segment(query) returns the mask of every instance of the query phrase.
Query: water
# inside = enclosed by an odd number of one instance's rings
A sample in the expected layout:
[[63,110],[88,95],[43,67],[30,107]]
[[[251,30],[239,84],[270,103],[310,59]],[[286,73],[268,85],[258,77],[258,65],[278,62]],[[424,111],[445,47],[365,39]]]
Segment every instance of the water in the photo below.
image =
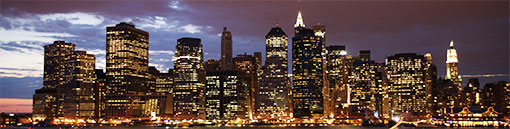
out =
[[[339,126],[317,127],[287,127],[269,126],[265,126],[243,127],[201,127],[203,126],[195,127],[184,128],[178,127],[168,127],[170,128],[162,127],[98,127],[76,128],[67,128],[68,129],[272,129],[276,128],[285,129],[387,129],[390,127],[368,127],[354,126],[347,125],[343,126]],[[491,129],[494,127],[460,127],[460,128],[469,129]],[[52,127],[33,127],[36,129],[66,129],[66,128]],[[1,129],[27,129],[31,127],[25,127],[21,126],[23,127],[5,127]],[[420,128],[408,127],[399,127],[399,129],[418,129]],[[433,129],[451,129],[453,128],[443,127],[437,127]],[[459,127],[455,128],[459,129]]]

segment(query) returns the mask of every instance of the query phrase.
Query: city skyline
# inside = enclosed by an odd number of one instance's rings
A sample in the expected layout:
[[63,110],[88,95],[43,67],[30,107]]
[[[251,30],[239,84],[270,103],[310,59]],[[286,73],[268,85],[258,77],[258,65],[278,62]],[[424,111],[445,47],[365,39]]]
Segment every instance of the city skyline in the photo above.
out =
[[[96,68],[105,68],[100,66],[104,64],[100,58],[104,59],[105,49],[95,45],[104,45],[104,38],[98,35],[104,36],[104,26],[111,26],[117,24],[109,22],[107,17],[94,13],[67,12],[53,13],[32,13],[40,18],[39,20],[50,23],[55,22],[65,22],[63,23],[57,23],[55,27],[70,28],[80,26],[85,30],[89,29],[96,30],[102,28],[100,33],[90,32],[83,34],[78,34],[74,32],[59,31],[51,28],[30,27],[24,30],[23,27],[33,21],[27,20],[31,11],[25,10],[19,10],[24,8],[16,5],[15,1],[12,6],[17,8],[2,8],[2,15],[8,15],[1,19],[9,21],[1,30],[2,34],[6,34],[12,32],[20,34],[32,34],[34,39],[22,39],[14,37],[2,38],[2,58],[10,63],[2,63],[2,71],[1,94],[0,98],[29,98],[33,94],[21,95],[11,88],[5,86],[13,85],[11,81],[19,81],[25,84],[30,84],[35,82],[23,81],[27,77],[36,77],[32,80],[37,80],[43,73],[36,67],[43,66],[37,62],[22,62],[26,64],[16,66],[12,63],[19,63],[13,54],[20,54],[21,57],[25,56],[37,59],[40,53],[26,55],[29,51],[42,49],[42,45],[50,44],[49,40],[64,40],[68,42],[76,43],[77,50],[83,50],[96,55]],[[376,61],[381,63],[385,57],[398,53],[409,52],[414,52],[420,54],[424,54],[431,51],[434,62],[438,67],[439,75],[444,77],[445,67],[446,50],[450,40],[455,40],[456,44],[456,48],[459,56],[459,70],[461,74],[467,73],[468,75],[477,74],[501,74],[508,79],[508,53],[504,53],[504,49],[509,47],[504,40],[508,43],[508,39],[503,39],[505,34],[508,38],[508,30],[499,30],[498,27],[505,28],[498,24],[497,28],[489,28],[487,32],[500,32],[495,35],[497,42],[493,42],[497,46],[487,46],[490,47],[495,47],[491,56],[496,56],[491,58],[485,58],[489,52],[475,53],[473,48],[482,43],[472,43],[471,39],[480,40],[476,37],[461,38],[453,32],[446,32],[447,36],[430,36],[439,38],[433,38],[434,43],[414,43],[414,45],[425,45],[421,47],[435,46],[429,50],[408,48],[400,43],[394,44],[388,43],[388,40],[380,42],[387,44],[383,46],[398,46],[402,48],[378,48],[379,44],[363,45],[357,46],[356,40],[352,41],[339,40],[337,36],[339,32],[334,32],[343,29],[336,29],[335,24],[331,24],[331,20],[320,21],[322,18],[317,18],[321,13],[314,14],[313,12],[316,3],[302,2],[301,9],[303,13],[304,23],[310,26],[315,24],[316,20],[328,27],[327,40],[326,45],[345,45],[350,55],[354,55],[359,50],[371,50]],[[159,31],[162,29],[171,29],[166,18],[173,17],[168,15],[165,17],[153,16],[153,18],[143,22],[144,18],[139,18],[138,25],[136,20],[131,21],[138,27],[139,26],[152,35],[156,35],[156,41],[150,40],[151,44],[149,52],[151,54],[149,57],[150,66],[155,66],[161,71],[166,71],[173,64],[171,60],[175,52],[175,41],[179,38],[161,38],[172,33]],[[183,32],[172,35],[176,37],[188,37],[188,36],[201,38],[204,45],[204,61],[211,58],[219,59],[220,52],[218,46],[220,46],[220,37],[214,33],[221,33],[221,25],[207,25],[203,26],[199,23],[196,25],[183,23],[186,24],[176,29]],[[245,53],[260,52],[264,52],[264,36],[270,28],[275,26],[276,22],[256,29],[261,28],[261,34],[248,34],[251,32],[241,31],[244,27],[235,27],[236,23],[231,27],[227,25],[233,36],[233,41],[234,55]],[[176,1],[168,2],[168,8],[177,11],[185,11],[192,6],[184,6],[188,3]],[[295,19],[296,13],[296,9],[282,10],[282,12],[295,12],[291,14],[287,13],[281,18],[274,18],[286,21]],[[292,23],[277,22],[287,33],[292,32]],[[417,25],[409,28],[412,30],[417,31],[423,35],[428,35],[427,31],[420,32],[423,26]],[[488,66],[478,67],[472,68],[474,64],[483,65],[479,62],[485,62],[485,60],[490,60],[487,62],[501,62],[499,63],[493,63]],[[34,86],[27,88],[25,85],[25,89],[31,89],[29,93],[33,93],[34,89],[42,87],[42,84],[35,83]],[[102,20],[98,23],[90,20],[95,18]],[[14,23],[12,22],[20,19],[24,24]],[[483,57],[472,56],[472,53],[477,54],[481,54]],[[508,15],[506,15],[506,22],[503,17],[503,24],[508,22]],[[345,37],[350,38],[346,34],[338,37]],[[155,24],[146,24],[152,20]],[[79,18],[73,18],[84,15],[83,19]],[[357,3],[362,5],[365,4],[372,5],[367,3]],[[466,45],[470,43],[471,46],[463,45],[463,41]],[[265,23],[272,20],[265,19]],[[421,37],[419,33],[414,37]],[[474,34],[470,36],[479,36],[479,34]],[[48,29],[46,30],[38,31],[38,29]],[[90,37],[82,35],[95,35]],[[40,40],[38,41],[26,41],[28,40]],[[359,44],[364,42],[360,39]],[[31,63],[36,64],[36,66],[30,65]],[[492,80],[484,82],[495,82]],[[387,50],[384,52],[379,52],[382,50]],[[494,79],[498,81],[504,79]],[[434,32],[443,32],[441,31],[431,31]],[[13,57],[8,58],[9,54]],[[453,31],[456,29],[452,29],[448,31]],[[87,42],[93,40],[90,44]],[[472,3],[468,2],[467,6]],[[466,3],[459,3],[462,5]],[[504,6],[502,8],[509,8]]]

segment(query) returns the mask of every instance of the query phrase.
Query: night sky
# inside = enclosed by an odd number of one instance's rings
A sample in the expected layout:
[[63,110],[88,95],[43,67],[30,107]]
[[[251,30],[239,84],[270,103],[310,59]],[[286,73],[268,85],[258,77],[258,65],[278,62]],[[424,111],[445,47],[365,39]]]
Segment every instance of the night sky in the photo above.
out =
[[[173,64],[172,60],[177,39],[183,37],[196,37],[202,39],[205,59],[220,59],[220,36],[224,26],[233,34],[233,55],[265,51],[265,36],[276,23],[283,28],[289,37],[293,37],[293,28],[298,10],[302,11],[305,24],[309,27],[318,23],[326,25],[326,45],[345,45],[349,54],[356,55],[359,50],[371,50],[372,59],[382,63],[386,57],[398,53],[413,53],[424,54],[428,52],[432,54],[434,64],[438,65],[438,74],[444,77],[446,66],[446,50],[453,39],[459,56],[459,71],[464,77],[464,84],[470,77],[489,76],[480,78],[482,85],[499,80],[509,81],[510,63],[509,42],[509,1],[423,1],[419,2],[401,1],[382,2],[378,1],[300,1],[280,1],[276,2],[264,1],[249,2],[243,1],[168,1],[161,0],[147,1],[103,1],[99,0],[72,2],[65,0],[47,1],[35,1],[1,0],[0,5],[0,99],[1,97],[0,112],[31,112],[31,101],[22,101],[31,99],[35,89],[42,87],[43,62],[43,45],[52,44],[56,39],[76,43],[76,50],[83,50],[96,55],[96,68],[105,68],[106,26],[113,26],[121,21],[134,23],[136,27],[150,33],[150,65],[166,72]],[[6,103],[16,100],[21,103]]]

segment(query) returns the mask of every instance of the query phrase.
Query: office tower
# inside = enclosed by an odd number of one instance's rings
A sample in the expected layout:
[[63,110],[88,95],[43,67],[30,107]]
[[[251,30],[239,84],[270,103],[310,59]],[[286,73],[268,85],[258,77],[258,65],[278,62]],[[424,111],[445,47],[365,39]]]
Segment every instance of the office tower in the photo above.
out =
[[292,39],[292,51],[293,77],[292,97],[293,103],[293,116],[296,118],[319,118],[323,116],[323,98],[322,94],[323,82],[323,50],[323,46],[322,37],[315,35],[314,30],[310,29],[304,27],[303,20],[301,16],[301,12],[299,12],[295,27],[295,35]]
[[266,35],[266,59],[267,59],[273,56],[279,57],[281,64],[283,67],[283,72],[288,75],[288,46],[288,37],[282,29],[277,24],[276,27],[271,28],[271,29]]
[[508,111],[510,111],[510,106],[509,102],[510,98],[510,83],[509,83],[505,81],[497,81],[499,82],[492,83],[488,83],[484,86],[482,91],[483,97],[482,101],[483,103],[482,108],[486,108],[493,107],[499,109],[501,109],[502,113],[507,116],[510,115]]
[[106,36],[106,72],[107,80],[106,107],[105,112],[107,118],[123,118],[138,117],[142,115],[144,102],[143,98],[145,95],[148,85],[147,81],[148,79],[149,47],[149,33],[145,31],[135,28],[135,25],[122,22],[114,26],[107,27]]
[[174,59],[174,72],[175,76],[174,83],[175,84],[174,91],[173,99],[174,103],[174,114],[177,119],[205,119],[205,73],[203,65],[203,51],[202,47],[201,40],[197,38],[181,38],[177,40],[176,53]]
[[238,118],[243,119],[249,118],[249,112],[248,108],[250,96],[249,95],[249,89],[248,85],[249,81],[245,81],[244,79],[250,79],[238,76],[238,71],[225,71],[222,70],[218,71],[207,71],[206,80],[206,120],[234,120]]
[[289,118],[290,114],[290,104],[288,100],[290,99],[290,92],[289,82],[288,78],[285,73],[286,70],[282,64],[281,57],[275,56],[270,56],[272,57],[266,58],[266,62],[263,68],[264,71],[262,75],[262,80],[258,91],[257,98],[256,106],[257,118],[271,119],[272,118]]
[[173,79],[169,73],[162,73],[153,66],[149,66],[148,75],[148,88],[145,98],[144,97],[145,102],[143,114],[143,116],[162,116],[169,115],[173,109],[172,106],[173,106],[171,90],[173,82]]
[[436,115],[443,114],[450,111],[446,110],[449,108],[453,108],[454,98],[456,95],[456,91],[457,91],[452,82],[448,79],[439,78],[436,82],[433,83],[431,88],[431,93],[430,93],[432,101],[430,109],[432,113],[432,114]]
[[390,109],[396,114],[406,113],[407,112],[415,114],[422,114],[426,113],[427,102],[426,81],[426,74],[428,70],[428,63],[426,59],[423,55],[418,55],[415,53],[400,53],[386,58],[386,68],[388,84],[388,94],[390,105]]
[[100,118],[104,118],[105,114],[105,105],[106,87],[106,75],[103,71],[103,69],[95,69],[95,74],[96,78],[95,83],[95,110],[96,108],[95,112],[96,120],[97,122]]
[[232,36],[230,31],[229,30],[228,32],[226,27],[224,27],[223,32],[221,36],[221,69],[229,70],[232,69]]
[[360,55],[357,60],[352,63],[352,68],[348,69],[348,81],[350,98],[349,111],[349,116],[356,116],[362,118],[368,116],[374,116],[375,113],[382,111],[382,98],[384,91],[382,90],[383,86],[383,71],[384,65],[376,62],[372,60],[366,60],[370,58],[370,55],[366,56],[361,56],[365,51],[360,51]]
[[445,79],[449,79],[453,82],[457,89],[457,94],[455,98],[456,103],[455,101],[454,105],[457,106],[463,105],[464,104],[460,103],[462,99],[461,97],[462,87],[462,80],[458,70],[458,61],[456,49],[454,48],[454,44],[453,40],[450,42],[449,49],[447,49],[447,58],[446,62],[447,66],[446,75]]
[[66,62],[65,75],[69,75],[68,79],[62,90],[62,93],[64,97],[63,116],[68,119],[91,119],[95,118],[95,110],[96,104],[95,99],[95,83],[96,79],[95,72],[95,56],[91,54],[88,54],[84,51],[74,51],[70,56]]
[[480,108],[481,104],[481,103],[480,84],[478,78],[470,78],[466,87],[464,87],[463,94],[465,99],[463,99],[466,107],[479,108]]
[[327,90],[329,93],[329,97],[325,97],[324,101],[329,101],[325,104],[325,108],[330,108],[330,113],[325,114],[336,116],[340,116],[343,111],[341,110],[345,107],[342,105],[347,103],[347,94],[345,93],[342,94],[342,91],[347,92],[345,89],[347,88],[346,82],[347,80],[347,71],[346,67],[347,63],[347,54],[345,50],[345,46],[330,45],[326,47],[326,72],[325,70],[327,83],[328,88],[322,90]]
[[173,93],[174,82],[174,78],[173,69],[169,69],[167,73],[159,73],[159,77],[156,80],[156,93],[162,95],[166,96],[166,100],[161,102],[166,102],[165,107],[164,109],[160,109],[161,114],[169,115],[173,115],[173,109],[174,111],[173,104],[173,97],[174,91]]
[[238,76],[241,78],[248,78],[246,79],[242,79],[248,82],[249,91],[249,95],[250,99],[249,100],[248,105],[243,105],[248,107],[249,114],[249,118],[253,118],[253,113],[255,109],[255,105],[257,93],[255,92],[258,91],[259,83],[258,79],[259,79],[258,75],[258,71],[262,68],[259,68],[260,64],[258,62],[258,58],[251,55],[247,55],[245,52],[245,54],[237,55],[237,56],[233,58],[233,65],[235,70],[240,72]]
[[65,41],[56,41],[52,44],[44,46],[44,62],[43,87],[36,90],[33,96],[33,119],[43,120],[46,119],[54,119],[59,117],[63,117],[63,106],[64,99],[62,93],[65,84],[70,80],[70,76],[66,71],[66,64],[70,57],[73,53],[75,49],[75,44],[69,43],[65,43]]
[[433,65],[432,59],[432,55],[430,53],[426,53],[424,56],[427,62],[428,66],[428,70],[426,74],[426,80],[425,84],[427,88],[426,87],[427,97],[427,104],[428,112],[430,113],[434,113],[434,103],[433,88],[435,84],[437,81],[437,68],[434,63]]

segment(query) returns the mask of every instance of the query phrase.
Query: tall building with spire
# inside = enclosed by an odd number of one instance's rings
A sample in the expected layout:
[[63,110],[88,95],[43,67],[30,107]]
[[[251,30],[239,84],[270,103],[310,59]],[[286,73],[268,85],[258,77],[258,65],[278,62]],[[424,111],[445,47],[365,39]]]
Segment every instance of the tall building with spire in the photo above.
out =
[[454,85],[457,89],[458,94],[456,97],[458,101],[456,101],[454,105],[457,106],[461,105],[460,101],[461,97],[460,95],[462,90],[462,80],[458,70],[458,61],[456,49],[454,47],[454,43],[453,39],[450,43],[449,47],[447,50],[447,58],[446,62],[447,66],[446,75],[445,79],[450,79],[453,83]]
[[323,54],[324,47],[322,37],[315,35],[314,29],[305,28],[301,14],[299,10],[295,27],[295,35],[292,39],[292,47],[293,83],[292,91],[293,109],[293,116],[296,118],[318,118],[323,117],[324,113],[323,106],[323,93],[322,93],[324,74],[323,67],[324,63]]
[[221,69],[228,70],[232,69],[232,36],[230,31],[227,31],[227,29],[228,28],[224,27],[223,32],[221,36]]
[[300,27],[305,27],[305,26],[302,16],[301,12],[299,9],[296,22],[294,26],[295,28]]

